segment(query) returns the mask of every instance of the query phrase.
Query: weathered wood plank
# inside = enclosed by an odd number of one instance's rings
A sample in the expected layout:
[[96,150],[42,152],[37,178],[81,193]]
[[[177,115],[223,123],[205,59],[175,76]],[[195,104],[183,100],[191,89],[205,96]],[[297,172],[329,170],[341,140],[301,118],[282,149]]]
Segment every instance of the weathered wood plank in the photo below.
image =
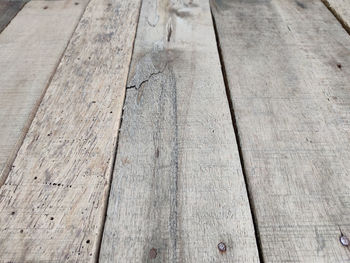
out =
[[20,11],[26,2],[27,1],[15,1],[7,0],[3,0],[1,1],[0,2],[0,33],[2,32],[11,21],[16,14]]
[[57,67],[59,61],[89,0],[81,0],[73,2],[71,0],[57,1],[39,1],[35,0],[27,4],[4,31],[0,35],[0,121],[1,125],[0,134],[0,185],[2,185],[9,171],[18,150],[28,129],[43,95],[52,75]]
[[341,232],[350,238],[350,183],[349,178],[350,160],[350,39],[321,1],[313,0],[305,1],[279,0],[263,1],[254,0],[246,1],[232,1],[218,0],[212,2],[220,42],[237,123],[249,188],[253,198],[254,208],[265,262],[350,262],[350,250],[339,242]]
[[331,11],[337,18],[347,32],[350,34],[350,1],[346,0],[322,0],[324,3]]
[[[107,215],[100,255],[100,262],[259,262],[251,215],[228,105],[217,49],[208,1],[167,1],[145,0],[142,7],[129,78],[129,87],[127,92]],[[220,253],[217,246],[220,242],[224,242],[227,248],[226,252]]]
[[128,70],[137,23],[140,1],[104,0],[91,0],[86,9],[71,39],[63,57],[41,103],[36,115],[14,162],[14,166],[0,192],[0,257],[2,261],[10,262],[92,262],[96,259],[101,237],[114,153]]

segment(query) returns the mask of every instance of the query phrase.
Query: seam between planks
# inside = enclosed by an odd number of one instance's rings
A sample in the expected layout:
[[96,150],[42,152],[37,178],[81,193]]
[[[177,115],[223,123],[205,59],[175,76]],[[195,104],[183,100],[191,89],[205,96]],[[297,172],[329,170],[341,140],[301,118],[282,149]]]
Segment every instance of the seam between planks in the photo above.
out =
[[216,42],[217,46],[221,68],[223,78],[225,87],[226,95],[228,101],[233,128],[235,135],[236,142],[243,176],[248,198],[249,205],[253,222],[254,232],[258,251],[259,261],[262,263],[264,263],[263,251],[262,248],[257,219],[256,217],[254,201],[249,187],[249,182],[244,163],[244,161],[237,124],[236,118],[231,95],[227,78],[226,71],[221,48],[215,20],[212,10],[212,6],[210,4],[210,9],[212,18],[215,35]]
[[338,14],[336,10],[331,6],[327,0],[321,0],[321,1],[326,7],[334,16],[338,21],[347,33],[350,35],[350,26],[344,20],[340,14]]
[[[110,194],[112,182],[113,181],[116,159],[117,151],[119,143],[119,137],[122,126],[124,112],[125,100],[127,92],[127,86],[128,84],[126,82],[125,86],[125,90],[124,94],[122,111],[120,117],[118,129],[115,146],[113,150],[112,162],[110,174],[109,178],[108,193],[104,206],[104,210],[103,215],[102,222],[99,233],[98,238],[98,242],[97,240],[98,245],[95,259],[94,260],[95,262],[99,262],[100,255],[104,230],[107,217],[107,214]],[[139,24],[140,15],[143,3],[143,0],[141,0],[141,5],[140,3],[137,19],[137,28],[134,35],[132,47],[132,51],[130,55],[127,80],[129,79],[129,76],[132,62],[133,54],[134,54],[135,42],[138,30]]]
[[[56,73],[58,67],[71,41],[71,39],[76,30],[83,15],[90,1],[85,5],[85,6],[83,11],[80,16],[64,49],[58,60],[50,77],[42,93],[30,114],[26,123],[23,128],[23,132],[18,139],[18,140],[12,153],[6,162],[5,166],[1,172],[0,177],[0,189],[7,179],[10,172],[12,168],[14,162],[17,157],[18,152],[21,147],[31,125],[46,93],[46,92],[52,81],[53,77]],[[22,7],[23,8],[29,1]],[[13,19],[17,16],[18,12]]]
[[[5,30],[12,21],[12,20],[16,18],[16,17],[19,13],[25,6],[30,0],[29,1],[25,1],[25,3],[21,6],[17,12],[11,19],[11,20],[8,21],[7,24],[6,23],[1,31],[0,29],[0,34]],[[1,184],[0,182],[0,186],[1,188]]]

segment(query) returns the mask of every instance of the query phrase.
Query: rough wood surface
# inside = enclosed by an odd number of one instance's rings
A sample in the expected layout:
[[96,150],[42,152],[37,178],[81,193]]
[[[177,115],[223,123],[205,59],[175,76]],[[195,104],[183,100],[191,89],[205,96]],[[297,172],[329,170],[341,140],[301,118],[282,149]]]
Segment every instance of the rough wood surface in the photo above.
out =
[[348,0],[322,0],[325,4],[337,18],[347,32],[350,34],[350,1]]
[[0,34],[22,8],[26,2],[25,0],[21,1],[1,0],[0,3]]
[[0,185],[2,185],[7,176],[13,161],[26,133],[52,75],[57,67],[59,61],[89,0],[78,0],[74,2],[70,0],[58,1],[39,1],[35,0],[27,4],[0,35],[0,121],[1,125],[0,134]]
[[[145,0],[142,7],[129,78],[126,98],[106,221],[99,262],[259,262],[251,215],[223,81],[208,1],[167,1]],[[218,245],[222,241],[226,246],[226,252],[219,253]]]
[[0,189],[0,262],[91,262],[96,260],[101,237],[112,166],[129,65],[140,5],[140,1],[106,0],[91,0],[87,7],[69,44],[43,99],[15,160],[14,165],[5,183]]
[[233,1],[217,0],[212,3],[231,95],[236,116],[239,134],[250,192],[253,198],[254,208],[261,241],[263,258],[268,262],[350,262],[349,248],[341,244],[339,239],[342,234],[350,237],[350,105],[350,38],[322,2],[317,0],[301,1],[288,0],[284,1],[273,0],[269,1]]

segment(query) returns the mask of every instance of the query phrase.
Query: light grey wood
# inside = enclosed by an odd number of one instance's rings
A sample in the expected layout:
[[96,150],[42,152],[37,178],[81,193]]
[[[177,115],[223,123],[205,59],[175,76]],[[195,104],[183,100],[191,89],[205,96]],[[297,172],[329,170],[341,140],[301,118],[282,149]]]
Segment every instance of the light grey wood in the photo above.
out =
[[[145,0],[142,7],[129,78],[126,98],[106,221],[100,255],[100,262],[259,262],[253,225],[236,143],[218,55],[214,32],[208,1],[167,1]],[[217,245],[223,241],[226,246],[226,252],[220,253]]]
[[140,1],[106,0],[91,0],[78,25],[43,99],[15,160],[14,165],[5,183],[0,189],[0,261],[9,262],[91,262],[96,261],[101,238],[114,154],[129,65],[139,12]]
[[89,0],[40,1],[35,0],[27,4],[0,35],[0,121],[1,125],[0,134],[0,187],[8,174],[14,159],[32,120],[52,75],[53,74],[87,4]]
[[260,237],[264,262],[350,262],[349,248],[342,245],[339,240],[342,234],[350,238],[350,121],[350,38],[322,2],[317,0],[301,1],[288,0],[284,1],[273,0],[269,1],[229,1],[221,0],[212,2],[212,4],[237,123],[249,188],[252,195],[258,230]]
[[337,18],[347,32],[350,34],[350,1],[348,0],[322,0],[325,4]]
[[1,33],[16,15],[22,8],[26,2],[25,0],[23,1],[1,0],[3,1],[0,1],[0,33]]

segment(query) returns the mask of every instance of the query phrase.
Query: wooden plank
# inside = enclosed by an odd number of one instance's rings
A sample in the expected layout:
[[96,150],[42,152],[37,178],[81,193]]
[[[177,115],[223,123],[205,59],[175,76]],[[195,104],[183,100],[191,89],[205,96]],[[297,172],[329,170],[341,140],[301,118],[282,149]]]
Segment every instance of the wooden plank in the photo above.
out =
[[8,174],[14,159],[32,120],[51,77],[54,72],[67,45],[89,0],[81,0],[74,2],[69,0],[59,1],[39,1],[35,0],[27,4],[17,16],[13,19],[11,23],[0,35],[0,121],[1,125],[0,134],[0,185],[2,185]]
[[322,0],[324,3],[336,17],[338,20],[342,25],[346,31],[350,34],[350,2],[347,0]]
[[92,262],[96,260],[101,237],[117,134],[124,96],[128,70],[137,23],[140,1],[104,0],[91,0],[78,25],[41,103],[36,115],[14,162],[14,166],[0,192],[0,261],[11,262]]
[[321,2],[316,0],[302,1],[280,1],[276,0],[266,1],[252,0],[248,1],[213,1],[212,4],[237,123],[249,188],[253,201],[258,230],[260,237],[264,262],[350,262],[349,248],[340,243],[341,233],[350,237],[350,183],[349,179],[350,165],[350,85],[350,40],[348,35],[339,25],[334,17]]
[[[126,98],[106,221],[100,255],[100,262],[259,262],[251,215],[237,148],[219,60],[211,16],[208,2],[199,0],[183,2],[147,0],[143,2],[133,56]],[[222,241],[226,246],[226,252],[219,253],[218,245]]]
[[0,34],[22,8],[26,2],[27,1],[15,1],[7,0],[4,0],[0,1]]

